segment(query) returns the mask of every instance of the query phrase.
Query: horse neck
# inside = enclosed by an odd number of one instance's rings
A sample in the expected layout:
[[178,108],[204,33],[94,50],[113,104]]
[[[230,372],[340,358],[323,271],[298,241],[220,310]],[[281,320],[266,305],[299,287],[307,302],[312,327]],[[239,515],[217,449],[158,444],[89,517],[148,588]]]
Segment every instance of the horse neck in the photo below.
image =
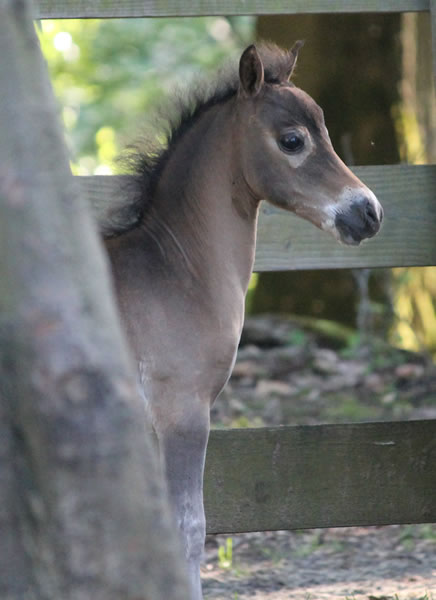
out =
[[190,287],[195,279],[214,294],[228,280],[240,286],[245,294],[252,270],[254,258],[258,201],[251,196],[241,174],[233,114],[234,98],[225,103],[208,109],[190,128],[178,142],[162,174],[156,189],[156,195],[151,204],[151,208],[144,221],[143,228],[159,247],[164,267],[171,270]]

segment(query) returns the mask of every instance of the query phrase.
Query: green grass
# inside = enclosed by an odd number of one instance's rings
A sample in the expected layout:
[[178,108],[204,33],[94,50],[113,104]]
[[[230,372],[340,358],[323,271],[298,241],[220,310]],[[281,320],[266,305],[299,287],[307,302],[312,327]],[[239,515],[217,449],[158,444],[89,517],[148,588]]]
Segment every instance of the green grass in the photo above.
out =
[[220,568],[225,569],[231,569],[233,562],[233,541],[231,537],[227,537],[224,545],[220,545],[218,549],[218,563]]

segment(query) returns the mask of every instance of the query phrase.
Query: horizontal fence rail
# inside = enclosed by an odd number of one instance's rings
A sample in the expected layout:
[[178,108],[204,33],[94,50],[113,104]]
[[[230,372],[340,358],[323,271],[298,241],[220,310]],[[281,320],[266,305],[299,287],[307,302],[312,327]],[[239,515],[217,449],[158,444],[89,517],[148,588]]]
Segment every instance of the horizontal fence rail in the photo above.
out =
[[[374,191],[383,205],[385,212],[383,228],[377,237],[357,247],[350,247],[339,244],[329,235],[290,213],[263,203],[259,220],[255,270],[259,271],[313,269],[436,265],[436,259],[436,166],[395,165],[391,166],[354,167],[353,171]],[[124,177],[110,176],[78,177],[84,196],[88,198],[94,210],[98,212],[105,206],[123,202],[119,189]]]
[[429,10],[431,0],[277,0],[273,2],[269,0],[192,0],[185,2],[178,0],[36,0],[38,18],[109,18],[132,17],[158,17],[214,15],[250,15],[328,13],[359,13],[425,11]]
[[205,504],[208,533],[222,533],[344,526],[357,526],[436,522],[436,420],[428,421],[373,423],[353,425],[328,425],[215,431],[211,432],[206,463],[205,486]]

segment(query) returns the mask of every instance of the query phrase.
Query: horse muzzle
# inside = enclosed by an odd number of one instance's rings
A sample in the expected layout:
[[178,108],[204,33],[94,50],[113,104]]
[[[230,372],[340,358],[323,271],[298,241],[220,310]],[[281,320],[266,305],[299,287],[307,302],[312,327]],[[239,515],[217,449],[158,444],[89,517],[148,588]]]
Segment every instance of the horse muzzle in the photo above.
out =
[[369,194],[363,193],[358,197],[352,200],[348,206],[343,208],[336,214],[335,221],[335,227],[342,242],[349,245],[358,245],[365,239],[370,238],[376,235],[380,229],[383,218],[383,208],[374,195],[368,190]]

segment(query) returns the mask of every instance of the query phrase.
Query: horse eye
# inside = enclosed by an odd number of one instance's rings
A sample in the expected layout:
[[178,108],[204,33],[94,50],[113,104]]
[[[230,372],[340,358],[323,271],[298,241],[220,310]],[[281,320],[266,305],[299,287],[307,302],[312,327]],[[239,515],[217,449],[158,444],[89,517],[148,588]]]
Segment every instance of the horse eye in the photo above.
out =
[[293,132],[284,134],[280,139],[279,143],[282,149],[286,152],[290,153],[294,153],[298,152],[302,150],[304,146],[304,140],[301,135]]

